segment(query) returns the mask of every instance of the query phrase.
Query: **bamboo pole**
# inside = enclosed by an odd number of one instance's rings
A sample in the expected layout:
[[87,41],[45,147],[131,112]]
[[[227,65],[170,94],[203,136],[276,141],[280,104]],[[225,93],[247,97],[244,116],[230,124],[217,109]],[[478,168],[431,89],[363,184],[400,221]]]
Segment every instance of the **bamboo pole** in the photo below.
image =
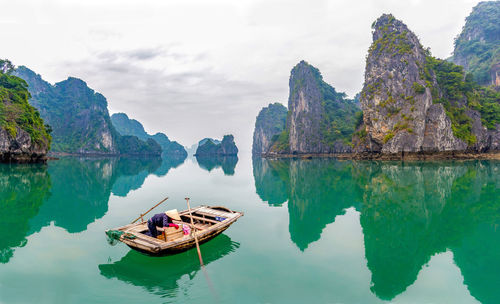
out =
[[215,290],[206,270],[202,259],[201,252],[196,232],[197,228],[194,224],[193,216],[191,210],[189,202],[189,198],[185,198],[187,202],[188,210],[189,212],[192,229],[194,229],[193,235],[194,235],[196,245],[199,259],[200,263],[202,269],[208,285],[213,295],[216,300],[216,302],[219,302],[219,298],[217,293]]
[[193,234],[194,236],[195,241],[198,254],[200,263],[200,264],[204,269],[204,264],[202,258],[198,240],[196,232],[196,227],[195,227],[193,219],[189,202],[189,198],[185,198],[187,203],[188,209],[190,216],[191,224],[194,230]]
[[142,219],[144,215],[145,215],[158,206],[168,199],[168,197],[167,197],[161,201],[147,211],[139,216],[138,218],[134,220],[131,224],[135,223],[136,222],[140,219]]

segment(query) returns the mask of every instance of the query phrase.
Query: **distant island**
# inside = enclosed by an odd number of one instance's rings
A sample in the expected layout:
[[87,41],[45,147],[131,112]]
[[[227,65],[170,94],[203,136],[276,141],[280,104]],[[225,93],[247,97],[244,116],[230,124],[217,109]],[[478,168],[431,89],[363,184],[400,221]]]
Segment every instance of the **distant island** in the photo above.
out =
[[204,143],[208,140],[211,140],[213,143],[218,144],[220,143],[220,140],[215,139],[211,138],[205,138],[200,141],[194,144],[189,147],[185,147],[185,148],[188,153],[188,155],[190,155],[194,156],[199,145]]
[[238,153],[238,149],[235,144],[233,135],[224,135],[222,141],[218,141],[210,138],[206,138],[200,141],[196,150],[195,156],[200,157],[225,156],[236,156]]
[[323,81],[321,72],[303,60],[292,69],[289,85],[288,111],[278,105],[271,105],[260,112],[255,125],[253,148],[254,155],[269,157],[312,156],[330,156],[373,159],[497,157],[500,151],[500,92],[498,70],[500,58],[488,54],[498,54],[500,34],[500,2],[482,2],[476,6],[468,18],[462,34],[456,40],[454,56],[449,60],[457,62],[467,62],[466,69],[449,61],[438,59],[420,44],[418,37],[402,22],[389,14],[384,14],[373,23],[373,41],[366,60],[365,81],[359,97],[360,110],[357,100],[350,100]]
[[125,113],[116,113],[111,116],[111,120],[113,125],[118,132],[122,135],[126,135],[135,136],[144,141],[153,140],[158,143],[161,147],[164,155],[176,157],[181,158],[187,158],[187,153],[183,146],[175,141],[171,141],[165,134],[159,132],[153,135],[148,134],[144,129],[143,125],[138,121],[134,119],[130,119]]
[[238,149],[235,144],[233,135],[224,135],[222,141],[210,138],[205,138],[198,142],[196,152],[194,155],[200,167],[209,171],[209,172],[216,168],[221,168],[225,175],[233,175],[235,171],[235,167],[238,161]]

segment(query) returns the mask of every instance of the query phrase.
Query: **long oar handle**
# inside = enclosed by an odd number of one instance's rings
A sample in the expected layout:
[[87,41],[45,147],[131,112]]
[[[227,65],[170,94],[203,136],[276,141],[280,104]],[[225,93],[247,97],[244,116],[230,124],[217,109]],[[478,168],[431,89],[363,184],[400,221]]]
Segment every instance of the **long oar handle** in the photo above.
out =
[[188,209],[190,216],[191,224],[194,230],[194,233],[193,233],[199,258],[200,264],[204,269],[204,264],[202,258],[201,252],[196,232],[196,227],[195,227],[193,219],[189,202],[189,198],[185,198],[187,203]]
[[145,215],[158,206],[168,199],[170,197],[167,197],[161,201],[147,211],[139,216],[138,218],[134,220],[131,224],[135,223],[137,221],[142,218],[143,218],[144,214]]

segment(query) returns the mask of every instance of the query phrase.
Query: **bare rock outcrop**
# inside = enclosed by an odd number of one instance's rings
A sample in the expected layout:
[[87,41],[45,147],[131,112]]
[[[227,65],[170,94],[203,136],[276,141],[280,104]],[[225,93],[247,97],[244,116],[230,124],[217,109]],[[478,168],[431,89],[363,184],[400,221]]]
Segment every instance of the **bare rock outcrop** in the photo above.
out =
[[46,145],[34,143],[31,138],[29,133],[17,126],[15,136],[12,136],[9,132],[2,128],[0,128],[0,162],[32,163],[33,162],[44,162],[48,149]]

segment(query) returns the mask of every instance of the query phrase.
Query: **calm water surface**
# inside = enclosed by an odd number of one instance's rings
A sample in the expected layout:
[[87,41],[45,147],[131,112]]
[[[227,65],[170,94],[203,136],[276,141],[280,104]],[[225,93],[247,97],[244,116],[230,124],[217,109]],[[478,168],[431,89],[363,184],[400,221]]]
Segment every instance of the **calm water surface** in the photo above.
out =
[[[412,162],[363,162],[320,159],[312,160],[256,160],[243,156],[238,159],[205,160],[163,160],[65,158],[46,165],[0,165],[0,303],[181,303],[185,302],[216,303],[500,303],[500,161]],[[172,208],[185,209],[184,196],[190,196],[193,204],[223,205],[246,214],[222,235],[201,246],[207,272],[201,271],[195,250],[169,257],[155,258],[144,256],[121,244],[110,246],[105,239],[104,230],[128,223],[167,195],[171,198],[157,212]]]

